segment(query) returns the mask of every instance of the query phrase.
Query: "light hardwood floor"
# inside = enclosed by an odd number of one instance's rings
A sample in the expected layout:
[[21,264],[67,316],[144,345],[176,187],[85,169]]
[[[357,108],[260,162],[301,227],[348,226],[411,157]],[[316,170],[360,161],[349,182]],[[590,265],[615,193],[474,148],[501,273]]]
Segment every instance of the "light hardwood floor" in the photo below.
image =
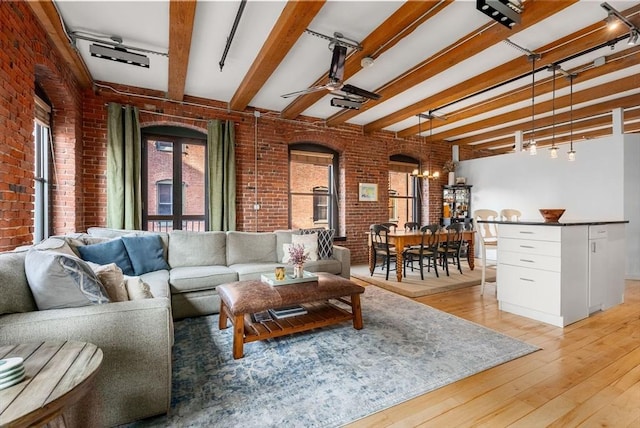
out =
[[375,427],[460,427],[471,426],[498,427],[640,427],[640,281],[626,281],[625,303],[563,328],[559,328],[498,310],[494,284],[486,286],[484,297],[480,295],[478,286],[417,298],[415,300],[538,346],[541,350],[467,378],[350,424],[348,428]]

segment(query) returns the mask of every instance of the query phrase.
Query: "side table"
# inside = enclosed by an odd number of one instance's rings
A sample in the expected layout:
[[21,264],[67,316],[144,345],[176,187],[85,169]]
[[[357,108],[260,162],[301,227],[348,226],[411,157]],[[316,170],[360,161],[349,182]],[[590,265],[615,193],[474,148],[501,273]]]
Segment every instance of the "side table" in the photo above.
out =
[[102,362],[103,356],[101,349],[90,343],[71,341],[63,342],[43,342],[0,346],[0,358],[23,357],[26,375],[22,382],[0,391],[0,427],[16,427],[39,426],[55,420],[57,426],[65,426],[63,413],[66,408],[75,403],[86,394],[92,386],[96,374]]

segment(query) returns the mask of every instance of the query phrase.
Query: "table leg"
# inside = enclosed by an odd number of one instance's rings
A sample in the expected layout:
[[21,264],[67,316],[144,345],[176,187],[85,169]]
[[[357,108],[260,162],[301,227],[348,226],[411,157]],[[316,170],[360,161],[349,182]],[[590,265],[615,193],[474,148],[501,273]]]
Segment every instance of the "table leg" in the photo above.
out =
[[474,270],[475,264],[475,256],[474,241],[473,236],[472,238],[468,240],[467,259],[470,269],[470,270]]
[[403,247],[396,247],[397,251],[396,260],[397,282],[402,282],[403,257],[402,250]]
[[363,323],[361,309],[360,298],[360,294],[356,293],[351,295],[351,308],[353,316],[353,323],[354,329],[359,330],[363,328]]
[[234,334],[233,343],[233,358],[238,359],[243,357],[244,331],[244,314],[233,315]]

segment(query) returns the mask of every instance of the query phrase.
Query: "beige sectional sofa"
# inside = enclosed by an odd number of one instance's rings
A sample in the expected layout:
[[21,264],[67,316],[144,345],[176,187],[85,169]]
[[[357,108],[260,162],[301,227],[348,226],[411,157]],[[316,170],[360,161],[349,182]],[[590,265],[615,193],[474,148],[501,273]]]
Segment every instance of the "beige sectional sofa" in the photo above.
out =
[[[169,268],[142,274],[140,278],[149,285],[153,298],[39,311],[28,283],[24,264],[29,248],[0,254],[0,345],[16,344],[37,341],[74,340],[92,342],[102,349],[105,356],[92,393],[84,404],[75,406],[67,416],[79,426],[113,426],[167,412],[170,408],[173,319],[217,313],[219,309],[219,298],[216,291],[216,285],[239,280],[259,278],[262,273],[273,272],[275,267],[283,265],[284,245],[290,243],[296,231],[281,231],[260,233],[240,232],[197,232],[173,231],[159,234],[162,240],[163,254]],[[350,252],[345,247],[333,246],[331,257],[305,262],[305,269],[314,272],[328,272],[350,278]],[[125,236],[146,236],[152,232],[120,230],[96,227],[88,229],[87,234],[75,234],[61,237],[75,246],[90,245]]]

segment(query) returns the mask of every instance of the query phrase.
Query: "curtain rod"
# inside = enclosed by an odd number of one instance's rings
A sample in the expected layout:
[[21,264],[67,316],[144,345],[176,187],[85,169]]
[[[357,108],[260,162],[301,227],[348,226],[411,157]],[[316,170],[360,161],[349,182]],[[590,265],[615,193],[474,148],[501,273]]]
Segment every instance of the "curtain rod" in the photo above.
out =
[[[200,121],[204,121],[206,122],[212,119],[195,118],[165,113],[158,112],[144,109],[139,109],[139,113],[140,112],[159,115],[169,117],[177,118],[182,119]],[[109,105],[109,103],[105,103],[104,105],[105,107]],[[123,106],[122,104],[121,108],[125,108],[124,104]]]

